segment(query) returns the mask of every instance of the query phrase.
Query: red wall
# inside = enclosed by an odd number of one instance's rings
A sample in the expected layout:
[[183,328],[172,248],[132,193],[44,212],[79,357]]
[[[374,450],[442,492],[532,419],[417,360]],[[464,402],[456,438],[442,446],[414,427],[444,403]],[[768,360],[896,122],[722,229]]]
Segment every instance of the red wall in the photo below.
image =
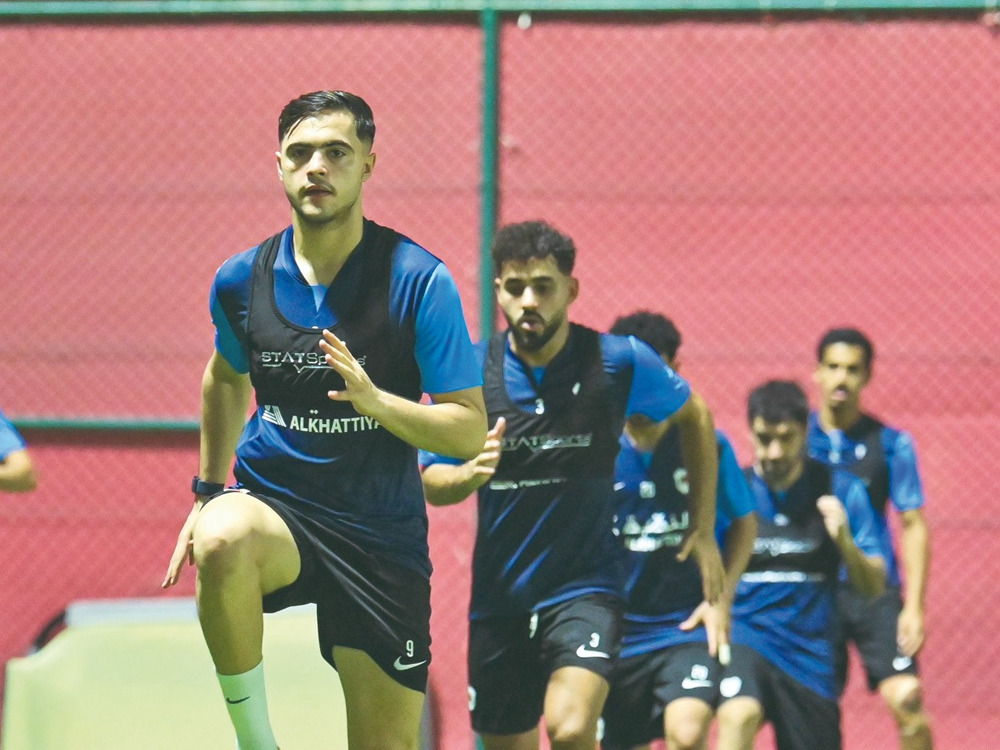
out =
[[[935,559],[928,604],[930,638],[922,661],[940,748],[987,746],[1000,728],[1000,699],[989,668],[1000,652],[980,631],[996,614],[991,581],[1000,573],[992,484],[1000,465],[992,447],[1000,379],[998,267],[993,258],[1000,229],[1000,50],[995,33],[973,20],[858,21],[827,18],[782,23],[620,17],[573,19],[539,16],[527,31],[505,24],[501,52],[501,220],[546,218],[577,239],[582,292],[572,317],[599,327],[640,306],[671,314],[683,331],[682,370],[706,397],[743,458],[747,456],[742,414],[746,392],[765,377],[794,376],[808,384],[814,341],[831,324],[857,323],[875,338],[879,354],[868,404],[915,434],[925,479]],[[288,99],[316,88],[341,87],[364,94],[376,113],[378,166],[366,194],[366,212],[421,241],[447,261],[458,281],[472,332],[478,333],[480,31],[457,18],[438,22],[385,21],[285,24],[0,25],[0,164],[0,317],[0,403],[10,416],[195,418],[201,369],[212,347],[206,292],[217,264],[281,227],[288,215],[272,165],[277,113]],[[34,494],[1,498],[0,658],[22,653],[43,623],[73,598],[155,595],[189,501],[186,486],[198,460],[194,437],[28,434],[43,480]],[[474,509],[469,506],[431,511],[435,656],[431,677],[441,712],[442,748],[470,747],[465,705],[465,611]],[[890,746],[888,720],[856,681],[846,700],[847,746]]]

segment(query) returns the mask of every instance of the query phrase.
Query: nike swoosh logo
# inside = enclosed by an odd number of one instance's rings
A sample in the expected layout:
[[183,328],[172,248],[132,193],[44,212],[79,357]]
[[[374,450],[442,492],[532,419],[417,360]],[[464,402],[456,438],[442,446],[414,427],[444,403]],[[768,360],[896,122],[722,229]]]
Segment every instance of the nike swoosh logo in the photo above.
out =
[[227,704],[235,705],[241,703],[249,699],[252,696],[247,696],[240,699],[234,700],[227,698],[226,699]]
[[414,663],[403,663],[398,656],[393,665],[397,671],[404,671],[415,668],[424,664],[428,661],[424,660]]
[[585,645],[580,645],[576,651],[576,655],[581,658],[610,658],[609,654],[604,652],[588,649]]
[[699,687],[712,687],[712,681],[702,680],[698,680],[687,677],[682,680],[681,685],[683,689],[693,689]]

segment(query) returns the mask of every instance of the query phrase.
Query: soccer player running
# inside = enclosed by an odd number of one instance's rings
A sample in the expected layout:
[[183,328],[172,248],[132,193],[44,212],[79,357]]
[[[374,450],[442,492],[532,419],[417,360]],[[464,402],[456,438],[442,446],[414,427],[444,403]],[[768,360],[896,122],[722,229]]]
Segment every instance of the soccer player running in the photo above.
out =
[[748,400],[748,417],[756,462],[746,471],[756,503],[759,531],[750,562],[739,583],[732,610],[732,657],[720,683],[721,702],[718,708],[718,750],[752,750],[756,733],[764,721],[772,722],[778,750],[838,750],[841,746],[840,714],[835,687],[833,653],[835,618],[834,607],[839,568],[844,565],[849,583],[865,596],[875,596],[884,589],[885,574],[874,516],[862,481],[847,472],[833,469],[806,456],[808,405],[805,393],[795,381],[771,380],[752,390]]
[[29,492],[37,488],[37,477],[33,461],[23,438],[11,421],[0,410],[0,491],[11,493]]
[[[930,560],[929,532],[923,512],[924,498],[913,439],[909,434],[889,426],[863,410],[860,397],[871,376],[875,348],[869,338],[856,328],[835,328],[824,333],[817,347],[817,366],[814,376],[820,394],[820,408],[809,417],[809,453],[822,462],[849,470],[865,482],[876,517],[878,536],[887,565],[887,590],[874,601],[860,597],[851,587],[844,586],[838,594],[837,680],[841,693],[846,685],[848,665],[848,644],[853,640],[864,665],[870,690],[877,690],[890,708],[897,725],[902,750],[929,750],[933,747],[929,718],[924,708],[916,658],[924,642],[924,600]],[[901,595],[900,574],[887,517],[890,504],[901,520],[901,547],[906,597]]]
[[717,457],[712,416],[683,379],[670,370],[649,346],[633,338],[608,335],[569,322],[568,309],[578,295],[579,281],[572,275],[576,253],[573,241],[546,223],[538,221],[507,225],[497,232],[491,249],[497,299],[509,328],[478,346],[491,429],[479,455],[471,461],[447,461],[445,451],[421,458],[427,500],[436,506],[459,502],[478,489],[478,529],[473,561],[469,662],[471,719],[487,750],[536,750],[539,746],[539,719],[543,716],[553,750],[592,750],[620,634],[624,553],[612,534],[614,462],[625,417],[640,413],[657,422],[675,416],[690,482],[691,522],[678,554],[699,561],[708,600],[715,601],[722,587],[722,564],[713,533]]
[[[322,656],[337,669],[345,698],[349,747],[353,750],[415,750],[430,658],[427,520],[416,457],[417,447],[468,457],[480,451],[487,431],[480,378],[455,285],[444,264],[411,240],[363,217],[362,189],[375,167],[373,115],[363,99],[344,91],[318,91],[292,100],[279,115],[277,169],[293,212],[291,226],[221,265],[210,294],[217,342],[202,379],[200,470],[193,483],[195,503],[179,535],[163,586],[176,584],[186,559],[197,566],[197,601],[200,620],[241,750],[275,750],[276,743],[267,713],[262,664],[263,613],[314,601]],[[224,488],[235,451],[235,488]],[[246,421],[250,391],[255,391],[257,407]],[[423,390],[431,394],[431,403],[419,403]]]
[[[610,690],[604,709],[603,750],[626,750],[663,737],[669,750],[703,749],[707,746],[708,732],[718,697],[719,671],[729,649],[729,609],[737,582],[749,559],[757,531],[753,497],[727,437],[716,431],[719,462],[716,501],[717,528],[724,537],[725,588],[717,603],[704,602],[699,570],[692,560],[679,562],[676,556],[690,517],[689,486],[681,453],[680,436],[672,418],[656,423],[639,414],[626,420],[615,469],[615,532],[628,553],[626,588],[627,599],[621,650],[610,679]],[[677,353],[682,337],[672,321],[659,314],[643,310],[615,320],[610,333],[633,336],[648,343],[676,373],[679,369]]]

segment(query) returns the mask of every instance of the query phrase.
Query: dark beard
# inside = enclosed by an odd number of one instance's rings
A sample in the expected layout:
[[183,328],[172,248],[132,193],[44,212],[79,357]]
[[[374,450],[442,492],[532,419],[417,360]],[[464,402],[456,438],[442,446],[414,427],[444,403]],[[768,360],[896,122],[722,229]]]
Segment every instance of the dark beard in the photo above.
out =
[[515,325],[508,316],[507,318],[509,330],[514,339],[517,349],[526,352],[536,352],[543,348],[554,337],[561,325],[561,317],[557,317],[551,321],[538,332],[525,332]]

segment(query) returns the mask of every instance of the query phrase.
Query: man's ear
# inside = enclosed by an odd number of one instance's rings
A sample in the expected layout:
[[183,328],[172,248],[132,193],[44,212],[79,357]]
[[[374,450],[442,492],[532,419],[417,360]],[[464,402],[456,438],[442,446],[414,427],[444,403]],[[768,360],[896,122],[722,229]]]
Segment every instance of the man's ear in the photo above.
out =
[[569,293],[569,302],[571,303],[577,299],[579,292],[579,280],[575,277],[570,277],[568,285]]
[[365,158],[365,163],[362,175],[362,182],[367,181],[371,176],[374,170],[378,155],[371,151]]
[[279,179],[283,179],[283,171],[281,165],[281,161],[282,155],[280,151],[275,152],[277,170],[279,177]]

